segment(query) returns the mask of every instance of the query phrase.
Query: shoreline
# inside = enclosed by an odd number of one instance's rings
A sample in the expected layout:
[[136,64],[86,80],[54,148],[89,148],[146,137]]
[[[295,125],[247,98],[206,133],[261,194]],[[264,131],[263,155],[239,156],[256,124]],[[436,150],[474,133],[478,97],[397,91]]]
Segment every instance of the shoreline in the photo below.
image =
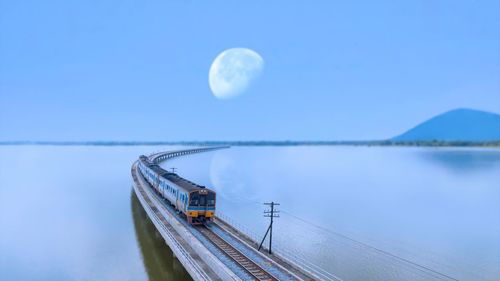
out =
[[397,147],[473,147],[500,148],[500,141],[471,142],[469,141],[403,141],[380,140],[378,141],[6,141],[0,142],[2,146],[14,145],[18,146],[25,145],[32,145],[41,146],[45,145],[52,146],[158,146],[171,145],[194,146],[218,146],[222,145],[227,146],[358,146]]

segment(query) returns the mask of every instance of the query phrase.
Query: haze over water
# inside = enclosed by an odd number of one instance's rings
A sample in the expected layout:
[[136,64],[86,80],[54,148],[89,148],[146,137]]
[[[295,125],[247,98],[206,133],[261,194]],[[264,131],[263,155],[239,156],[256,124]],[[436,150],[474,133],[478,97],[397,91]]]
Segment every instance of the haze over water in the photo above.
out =
[[[287,248],[344,280],[430,280],[419,268],[390,256],[384,251],[460,280],[498,280],[500,272],[500,151],[494,149],[343,147],[239,147],[183,157],[164,164],[165,168],[176,167],[179,174],[193,181],[215,189],[218,193],[218,210],[260,236],[264,234],[267,220],[262,217],[263,202],[273,200],[280,203],[281,216],[275,223],[276,249]],[[171,150],[179,147],[0,146],[0,280],[189,280],[188,276],[158,235],[132,195],[130,167],[139,155],[159,150]]]
[[274,234],[281,248],[286,248],[344,280],[441,280],[444,276],[422,272],[431,269],[460,280],[499,280],[500,270],[500,151],[492,149],[364,147],[238,147],[179,158],[163,166],[177,166],[179,173],[196,182],[214,188],[218,193],[218,209],[262,237],[268,222],[262,216],[263,202],[275,201],[280,203],[281,217],[276,220]]

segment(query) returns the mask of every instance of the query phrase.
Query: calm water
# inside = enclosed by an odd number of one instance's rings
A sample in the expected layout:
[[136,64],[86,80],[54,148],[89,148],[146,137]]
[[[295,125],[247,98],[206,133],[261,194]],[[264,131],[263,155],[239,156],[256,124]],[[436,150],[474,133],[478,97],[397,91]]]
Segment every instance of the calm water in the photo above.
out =
[[439,280],[445,277],[438,274],[429,275],[424,267],[461,280],[500,280],[500,150],[460,149],[349,147],[290,147],[236,148],[180,158],[163,166],[177,166],[179,173],[195,181],[211,187],[218,191],[218,209],[260,236],[265,233],[267,221],[262,216],[262,202],[275,201],[280,203],[281,216],[275,223],[275,239],[285,248],[345,280]]
[[[423,266],[460,280],[500,280],[500,150],[482,149],[451,149],[348,147],[238,147],[181,158],[163,164],[167,168],[176,166],[180,175],[213,188],[218,192],[218,210],[260,237],[265,233],[267,221],[262,216],[263,202],[273,200],[280,203],[281,216],[275,223],[276,249],[285,248],[294,254],[345,280],[433,280]],[[175,147],[96,147],[0,146],[0,280],[189,280],[188,275],[171,253],[142,210],[131,190],[130,165],[141,154]],[[434,274],[436,281],[444,276]]]
[[189,276],[155,230],[132,191],[130,169],[132,162],[141,154],[160,147],[84,147],[22,146],[0,146],[0,280],[190,280]]

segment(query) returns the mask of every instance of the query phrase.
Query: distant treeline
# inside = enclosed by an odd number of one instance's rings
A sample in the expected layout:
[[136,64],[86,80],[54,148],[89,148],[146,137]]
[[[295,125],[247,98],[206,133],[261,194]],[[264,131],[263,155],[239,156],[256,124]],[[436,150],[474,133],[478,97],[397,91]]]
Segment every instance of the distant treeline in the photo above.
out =
[[500,140],[496,141],[473,142],[471,141],[441,141],[437,140],[427,141],[404,141],[382,140],[375,140],[371,141],[6,141],[0,142],[0,145],[46,145],[69,146],[79,146],[83,145],[94,146],[134,146],[145,145],[149,146],[168,145],[203,146],[281,146],[307,146],[305,145],[316,146],[349,145],[354,146],[416,146],[439,147],[451,146],[462,147],[500,147]]
[[442,141],[438,140],[426,141],[400,141],[386,140],[384,141],[373,142],[376,144],[374,145],[389,146],[427,146],[436,147],[447,146],[470,147],[500,147],[500,140],[494,141],[479,141],[481,142],[473,141]]

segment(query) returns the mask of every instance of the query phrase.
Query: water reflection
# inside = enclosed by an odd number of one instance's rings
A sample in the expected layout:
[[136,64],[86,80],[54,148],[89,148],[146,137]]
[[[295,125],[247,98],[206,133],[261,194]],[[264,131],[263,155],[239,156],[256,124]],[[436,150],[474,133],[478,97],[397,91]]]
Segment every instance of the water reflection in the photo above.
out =
[[440,149],[438,150],[424,150],[418,151],[418,155],[427,161],[445,168],[452,172],[459,173],[467,173],[483,171],[494,168],[500,164],[500,152],[497,150],[488,151],[490,150],[446,150]]
[[[443,276],[434,274],[432,269],[460,280],[497,280],[500,273],[500,224],[498,224],[500,211],[500,191],[498,183],[500,167],[500,151],[488,149],[449,149],[374,147],[234,147],[230,149],[188,156],[169,161],[168,165],[177,167],[182,175],[198,183],[211,187],[218,192],[218,210],[260,237],[264,234],[268,221],[262,217],[263,202],[273,200],[280,203],[281,216],[275,223],[274,244],[276,249],[285,248],[345,280],[375,281],[384,280],[439,280]],[[361,244],[345,238],[344,236],[363,242]]]
[[162,237],[148,217],[137,197],[133,190],[131,193],[131,204],[135,233],[142,256],[142,258],[149,280],[163,280],[161,281],[170,280],[175,281],[192,280],[187,272],[177,258],[174,257],[173,253],[166,244]]

